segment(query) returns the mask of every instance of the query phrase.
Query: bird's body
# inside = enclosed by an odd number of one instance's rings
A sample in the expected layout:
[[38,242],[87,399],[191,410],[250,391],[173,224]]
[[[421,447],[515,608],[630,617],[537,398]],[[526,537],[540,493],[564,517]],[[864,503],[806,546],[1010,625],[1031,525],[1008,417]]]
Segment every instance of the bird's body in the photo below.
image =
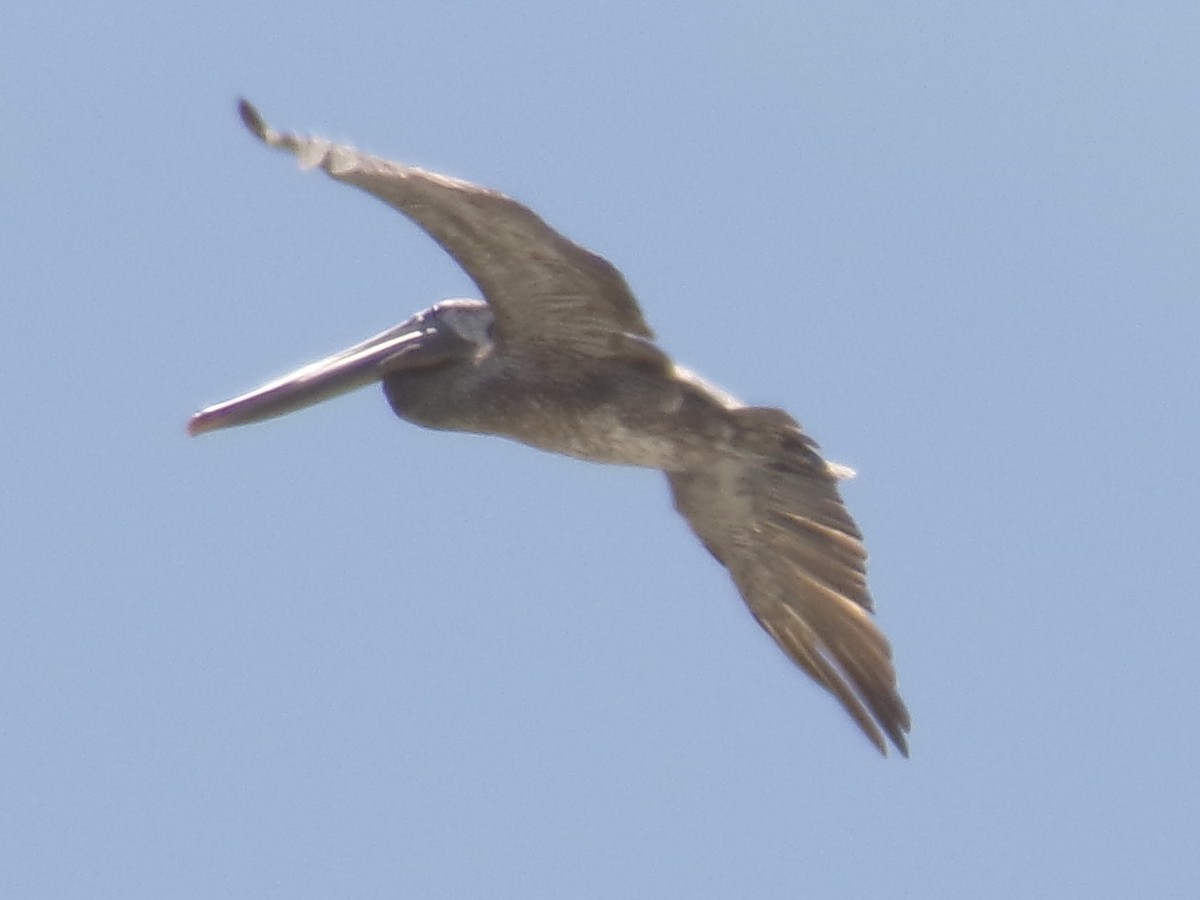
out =
[[[630,361],[603,359],[582,367],[575,359],[523,360],[485,351],[468,376],[448,385],[436,372],[426,377],[421,371],[383,382],[385,395],[397,416],[428,428],[503,436],[541,449],[595,462],[640,466],[671,471],[702,464],[718,444],[728,442],[727,408],[721,395],[664,358]],[[546,371],[557,371],[559,378],[542,377]]]
[[188,427],[194,433],[273,417],[377,380],[397,416],[427,428],[505,436],[538,448],[591,461],[656,468],[667,474],[676,507],[714,557],[726,566],[756,619],[799,666],[835,695],[878,749],[885,751],[884,733],[905,754],[909,716],[896,690],[889,644],[872,621],[861,535],[842,503],[836,481],[848,471],[825,461],[795,420],[780,409],[746,406],[675,363],[657,346],[624,279],[607,261],[563,238],[527,208],[497,192],[318,140],[272,131],[244,101],[241,117],[265,143],[295,153],[305,167],[320,166],[336,179],[364,189],[411,218],[449,252],[478,284],[487,300],[448,300],[375,337],[244,395],[198,412]]

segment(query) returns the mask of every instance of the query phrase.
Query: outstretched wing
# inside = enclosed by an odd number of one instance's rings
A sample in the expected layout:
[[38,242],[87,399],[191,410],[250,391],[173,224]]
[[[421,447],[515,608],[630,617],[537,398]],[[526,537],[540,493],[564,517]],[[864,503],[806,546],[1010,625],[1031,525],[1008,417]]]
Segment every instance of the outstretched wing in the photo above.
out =
[[497,340],[512,347],[547,345],[595,356],[607,356],[622,345],[624,334],[653,338],[623,275],[608,261],[565,238],[525,206],[500,193],[460,180],[362,153],[352,147],[274,130],[268,127],[254,106],[242,99],[238,111],[249,130],[268,145],[295,154],[304,168],[321,167],[333,178],[366,191],[407,216],[442,246],[478,286],[495,314]]
[[886,755],[884,735],[906,756],[910,716],[897,691],[890,646],[872,619],[865,572],[866,555],[858,528],[843,505],[836,485],[837,471],[816,452],[814,444],[787,414],[774,409],[748,408],[732,411],[740,427],[738,452],[706,469],[668,474],[676,507],[713,555],[728,568],[742,596],[759,623],[800,667],[838,699],[871,741]]

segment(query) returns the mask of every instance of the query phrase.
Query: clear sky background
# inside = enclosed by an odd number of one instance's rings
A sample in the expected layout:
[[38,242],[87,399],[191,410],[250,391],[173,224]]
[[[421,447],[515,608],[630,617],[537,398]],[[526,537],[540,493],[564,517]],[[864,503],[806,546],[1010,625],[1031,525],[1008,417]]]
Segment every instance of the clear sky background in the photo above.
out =
[[[436,3],[8,4],[0,17],[0,409],[0,894],[6,898],[652,897],[1193,898],[1200,895],[1199,484],[1200,8],[1194,3]],[[394,212],[256,145],[234,114],[242,92],[277,126],[315,132],[505,190],[623,269],[668,351],[744,399],[793,411],[833,457],[861,471],[844,492],[869,541],[872,586],[914,719],[911,760],[880,758],[833,701],[791,666],[752,621],[725,575],[672,512],[662,476],[557,458],[497,439],[427,432],[397,421],[375,389],[266,425],[188,439],[188,414],[473,287],[435,245]]]

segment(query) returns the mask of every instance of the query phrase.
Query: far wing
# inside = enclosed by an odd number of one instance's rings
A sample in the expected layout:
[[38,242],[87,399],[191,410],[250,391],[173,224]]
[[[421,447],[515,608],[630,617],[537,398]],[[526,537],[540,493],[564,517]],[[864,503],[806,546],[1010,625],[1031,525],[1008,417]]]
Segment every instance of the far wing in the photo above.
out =
[[890,646],[870,615],[871,601],[866,586],[865,555],[860,532],[843,505],[836,484],[836,471],[819,456],[812,441],[780,410],[749,408],[735,411],[743,427],[741,452],[707,469],[669,474],[676,507],[713,555],[728,568],[742,596],[759,623],[800,667],[837,697],[868,738],[886,754],[884,735],[906,756],[910,716],[897,691]]
[[243,100],[238,107],[245,125],[267,145],[295,154],[304,168],[321,167],[333,178],[364,190],[407,216],[447,251],[480,288],[496,318],[496,339],[509,345],[549,345],[594,356],[607,356],[623,344],[622,335],[653,337],[622,274],[606,260],[563,237],[527,207],[498,192],[463,181],[360,152],[354,148],[319,139],[278,132],[267,126],[254,106]]

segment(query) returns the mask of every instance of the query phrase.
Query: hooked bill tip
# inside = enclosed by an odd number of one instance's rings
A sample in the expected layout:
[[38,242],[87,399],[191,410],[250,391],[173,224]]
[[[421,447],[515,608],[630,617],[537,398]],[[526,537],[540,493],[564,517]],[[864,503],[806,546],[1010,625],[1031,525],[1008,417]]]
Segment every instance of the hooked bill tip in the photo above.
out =
[[213,425],[209,417],[205,416],[204,412],[200,412],[192,415],[189,419],[186,426],[186,430],[189,435],[193,437],[197,436],[213,429]]

